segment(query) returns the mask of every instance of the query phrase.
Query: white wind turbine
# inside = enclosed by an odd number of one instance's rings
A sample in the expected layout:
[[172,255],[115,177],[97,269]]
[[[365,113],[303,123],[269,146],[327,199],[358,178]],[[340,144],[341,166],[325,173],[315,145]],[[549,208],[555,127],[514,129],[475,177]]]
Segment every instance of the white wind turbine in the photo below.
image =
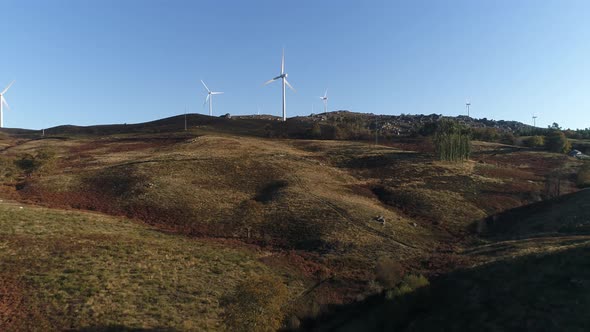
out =
[[10,108],[4,98],[4,95],[12,85],[15,81],[13,80],[0,94],[0,128],[2,128],[4,127],[3,120],[3,106],[6,106],[10,111]]
[[203,85],[206,89],[207,91],[207,95],[205,100],[204,105],[208,102],[209,102],[209,116],[212,116],[212,95],[217,95],[225,93],[223,92],[214,92],[210,90],[204,82],[202,79],[201,81]]
[[327,107],[328,99],[327,94],[327,90],[326,88],[325,93],[323,97],[318,97],[323,101],[324,105],[324,113],[328,114],[327,113]]
[[285,61],[284,48],[283,50],[281,66],[281,74],[278,76],[264,83],[264,85],[266,85],[276,80],[281,79],[282,79],[282,113],[283,121],[286,121],[286,85],[295,92],[297,91],[290,85],[290,84],[287,80],[288,75],[285,71]]

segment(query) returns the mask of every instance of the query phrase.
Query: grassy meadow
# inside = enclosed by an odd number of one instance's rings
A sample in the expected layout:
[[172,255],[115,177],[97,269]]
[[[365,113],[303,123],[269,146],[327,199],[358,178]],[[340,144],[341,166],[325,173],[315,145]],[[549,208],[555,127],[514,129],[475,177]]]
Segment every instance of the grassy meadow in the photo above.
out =
[[[232,247],[219,243],[164,233],[126,219],[109,217],[101,214],[57,210],[5,202],[0,204],[0,281],[3,293],[0,299],[0,327],[4,330],[52,330],[118,327],[152,329],[156,328],[186,330],[218,330],[222,328],[220,300],[238,282],[256,275],[273,274],[268,268],[257,260],[258,252]],[[301,291],[295,282],[291,287],[293,292]]]

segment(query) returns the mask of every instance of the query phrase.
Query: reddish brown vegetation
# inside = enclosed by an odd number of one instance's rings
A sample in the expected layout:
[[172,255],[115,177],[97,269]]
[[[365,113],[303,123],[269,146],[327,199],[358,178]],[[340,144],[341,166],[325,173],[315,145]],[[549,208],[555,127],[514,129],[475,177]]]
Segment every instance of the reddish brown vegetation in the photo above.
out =
[[54,329],[46,318],[35,304],[28,301],[22,284],[16,280],[14,276],[8,276],[0,273],[0,331],[21,331],[44,330],[52,330]]
[[516,168],[485,167],[481,166],[480,167],[476,167],[476,171],[478,174],[486,177],[503,179],[526,180],[538,180],[540,179],[536,176],[529,170],[528,171]]
[[260,260],[267,265],[273,267],[273,269],[290,271],[290,273],[295,274],[305,279],[322,281],[332,276],[332,272],[323,265],[316,262],[318,257],[308,253],[293,251],[277,252],[271,255],[263,257]]
[[[519,152],[515,152],[511,153],[483,153],[475,155],[473,159],[479,162],[493,165],[499,168],[510,169],[515,170],[520,169],[530,173],[538,179],[542,179],[549,173],[562,166],[566,159],[566,156],[560,157],[561,156],[549,157],[543,154]],[[513,176],[520,173],[517,172],[509,174]]]

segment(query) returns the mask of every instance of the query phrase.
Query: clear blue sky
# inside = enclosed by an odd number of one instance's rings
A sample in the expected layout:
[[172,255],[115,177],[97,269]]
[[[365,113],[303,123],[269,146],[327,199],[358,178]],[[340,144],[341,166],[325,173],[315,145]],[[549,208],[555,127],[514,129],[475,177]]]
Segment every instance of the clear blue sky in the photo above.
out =
[[280,115],[281,89],[278,82],[262,88],[262,83],[279,74],[281,47],[286,48],[286,70],[297,93],[287,92],[288,116],[305,115],[323,110],[320,95],[329,88],[329,110],[344,109],[360,112],[388,114],[431,114],[456,115],[465,113],[465,98],[472,102],[471,114],[475,117],[530,122],[533,111],[539,116],[537,124],[543,126],[556,122],[565,127],[590,128],[590,1],[561,0],[333,1],[224,1],[80,0],[58,1],[3,0],[0,10],[1,54],[0,85],[4,86],[13,79],[17,81],[5,96],[12,109],[5,114],[5,126],[37,129],[63,124],[83,125],[142,122],[183,113],[186,105],[191,113],[206,113],[201,78],[213,89],[226,92],[214,100],[215,114],[254,114],[260,105],[263,113]]

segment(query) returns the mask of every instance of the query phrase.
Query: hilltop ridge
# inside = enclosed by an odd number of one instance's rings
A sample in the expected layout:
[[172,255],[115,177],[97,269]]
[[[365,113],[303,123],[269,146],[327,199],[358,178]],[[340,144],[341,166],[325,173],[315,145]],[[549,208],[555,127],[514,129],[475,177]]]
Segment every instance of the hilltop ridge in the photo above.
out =
[[[361,113],[342,110],[325,113],[312,114],[305,116],[296,116],[287,119],[286,123],[282,122],[280,117],[271,115],[232,115],[210,116],[192,113],[186,115],[187,125],[191,127],[208,127],[215,130],[244,135],[268,136],[270,131],[280,132],[289,137],[305,137],[315,124],[344,124],[371,131],[377,129],[382,136],[408,136],[420,134],[422,128],[427,124],[436,122],[443,118],[454,119],[460,123],[472,128],[493,128],[501,133],[515,133],[533,130],[532,126],[515,121],[493,120],[485,118],[478,119],[465,116],[458,116],[454,117],[437,114],[424,115],[420,114],[414,115],[405,114],[397,115],[387,115],[367,113]],[[183,131],[185,120],[185,115],[177,115],[169,117],[141,123],[123,124],[111,124],[84,126],[70,125],[62,125],[45,129],[45,135],[110,135],[124,133],[158,133]],[[1,128],[0,132],[26,137],[40,135],[42,130],[36,130],[12,128]]]

